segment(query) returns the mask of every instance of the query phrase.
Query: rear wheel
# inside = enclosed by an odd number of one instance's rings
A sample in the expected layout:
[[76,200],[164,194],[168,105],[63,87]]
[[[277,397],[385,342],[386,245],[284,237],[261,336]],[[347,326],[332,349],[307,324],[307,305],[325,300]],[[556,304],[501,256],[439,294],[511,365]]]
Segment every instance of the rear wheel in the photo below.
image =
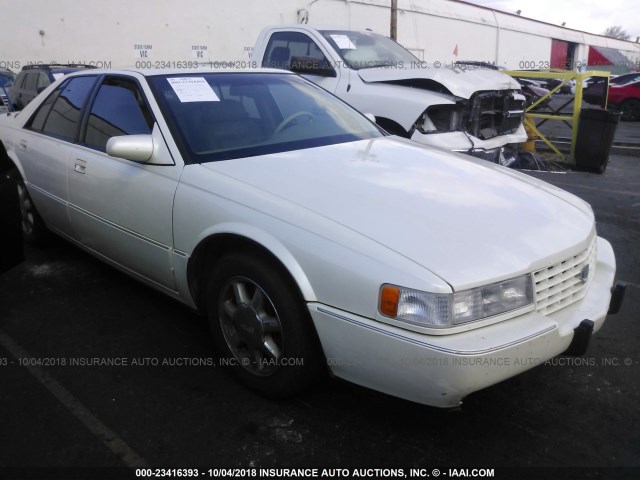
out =
[[13,175],[17,186],[21,216],[21,220],[23,239],[28,243],[35,245],[42,245],[46,243],[49,238],[49,233],[32,200],[26,188],[24,181],[16,171]]
[[640,100],[635,99],[631,99],[625,101],[621,106],[621,110],[622,114],[621,118],[625,121],[636,121],[640,120]]
[[207,291],[207,315],[216,346],[221,356],[221,364],[228,366],[239,381],[247,387],[263,395],[271,397],[284,397],[292,395],[313,383],[322,371],[322,357],[311,319],[294,283],[278,265],[259,256],[236,253],[221,258],[213,268]]

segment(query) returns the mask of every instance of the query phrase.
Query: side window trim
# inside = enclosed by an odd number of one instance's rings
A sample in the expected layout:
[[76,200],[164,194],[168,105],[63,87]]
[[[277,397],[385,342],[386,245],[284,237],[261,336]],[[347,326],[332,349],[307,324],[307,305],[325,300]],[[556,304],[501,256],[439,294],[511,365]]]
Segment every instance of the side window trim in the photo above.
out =
[[65,89],[74,79],[83,78],[94,78],[94,81],[90,91],[83,105],[79,111],[79,116],[73,138],[59,135],[47,132],[44,131],[49,117],[58,99],[56,98],[48,112],[42,129],[40,133],[49,137],[59,139],[59,140],[74,144],[78,144],[79,134],[88,106],[88,101],[96,90],[98,81],[100,79],[101,75],[92,74],[94,75],[79,75],[71,77],[64,81],[58,89],[56,89],[58,98]]
[[[290,62],[297,56],[291,51],[291,45],[294,44],[306,45],[306,51],[304,57],[312,58],[326,64],[337,76],[336,68],[332,62],[330,52],[326,50],[324,45],[313,36],[308,34],[307,32],[275,31],[270,37],[267,43],[262,63],[262,67],[283,68],[291,70]],[[285,66],[278,65],[282,60],[274,61],[273,58],[275,48],[284,48],[290,51]],[[321,60],[311,56],[311,49],[313,48],[322,55]],[[274,43],[285,43],[286,47],[274,47]]]
[[[68,84],[69,80],[66,80],[47,97],[38,107],[27,122],[25,123],[24,128],[43,134],[43,129],[46,122],[54,104],[58,96]],[[31,128],[35,119],[38,114],[43,108],[46,103],[51,97],[54,100],[48,105],[45,117],[42,122],[42,128],[38,129]]]
[[78,127],[76,131],[76,136],[73,143],[83,145],[83,139],[85,126],[90,112],[93,101],[105,76],[103,73],[99,75],[94,75],[96,78],[94,84],[80,113],[80,118],[78,123]]
[[86,146],[85,142],[85,138],[88,120],[96,97],[99,91],[107,76],[104,74],[100,74],[97,79],[94,87],[88,98],[83,110],[80,122],[80,126],[77,138],[77,144],[84,146]]
[[124,74],[102,74],[98,80],[93,90],[86,103],[81,122],[80,131],[77,143],[87,148],[98,151],[104,152],[104,149],[100,149],[86,143],[86,137],[89,120],[95,102],[101,87],[109,80],[119,78],[124,79],[133,83],[142,97],[147,115],[144,115],[146,120],[150,123],[149,128],[153,132],[154,125],[158,125],[147,95],[136,77]]
[[19,82],[17,81],[14,82],[15,87],[18,89],[22,89],[25,82],[26,76],[27,76],[26,71],[23,75],[22,71],[19,75]]

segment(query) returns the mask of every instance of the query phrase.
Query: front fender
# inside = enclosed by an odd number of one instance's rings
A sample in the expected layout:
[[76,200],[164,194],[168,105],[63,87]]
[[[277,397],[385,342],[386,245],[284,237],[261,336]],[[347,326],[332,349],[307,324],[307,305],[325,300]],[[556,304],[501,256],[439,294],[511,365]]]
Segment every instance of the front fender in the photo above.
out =
[[404,86],[380,83],[366,83],[354,81],[354,85],[349,92],[342,95],[342,99],[349,103],[354,107],[362,112],[371,113],[377,117],[389,118],[401,125],[407,131],[411,131],[416,121],[430,105],[455,104],[455,98],[451,95]]
[[214,225],[202,231],[198,238],[196,246],[189,256],[188,281],[191,286],[199,268],[191,262],[198,262],[205,258],[205,251],[212,248],[214,258],[222,255],[231,248],[238,246],[243,242],[250,242],[265,250],[284,266],[292,277],[306,301],[316,301],[317,297],[309,280],[297,260],[283,243],[268,232],[249,224],[236,222],[227,222]]

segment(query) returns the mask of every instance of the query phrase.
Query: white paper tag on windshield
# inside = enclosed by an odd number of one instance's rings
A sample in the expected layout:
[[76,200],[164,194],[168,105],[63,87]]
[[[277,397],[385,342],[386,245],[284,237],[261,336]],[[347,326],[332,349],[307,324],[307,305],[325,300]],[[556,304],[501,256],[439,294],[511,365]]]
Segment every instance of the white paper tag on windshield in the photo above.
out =
[[204,77],[181,77],[177,78],[168,78],[167,80],[182,103],[193,102],[211,102],[220,101],[219,98],[207,82]]
[[341,34],[330,34],[331,37],[340,49],[356,49],[356,47],[347,35]]
[[52,75],[54,78],[56,80],[64,76],[66,74],[62,73],[52,73]]

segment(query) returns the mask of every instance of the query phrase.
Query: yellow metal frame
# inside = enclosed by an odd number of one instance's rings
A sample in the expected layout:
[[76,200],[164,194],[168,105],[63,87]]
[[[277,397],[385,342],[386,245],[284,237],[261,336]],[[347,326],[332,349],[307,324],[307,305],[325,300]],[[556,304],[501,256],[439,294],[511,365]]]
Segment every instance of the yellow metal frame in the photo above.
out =
[[[593,77],[603,77],[610,78],[610,72],[604,71],[589,71],[580,73],[571,71],[561,70],[529,71],[519,71],[515,70],[502,72],[514,77],[535,79],[537,78],[544,79],[553,78],[562,80],[562,83],[550,90],[550,92],[528,107],[526,108],[524,121],[526,130],[536,136],[546,144],[553,152],[562,157],[564,156],[551,140],[540,132],[535,122],[536,119],[551,120],[556,120],[568,122],[572,122],[571,143],[569,159],[569,163],[575,164],[575,151],[579,125],[579,120],[582,102],[583,90],[583,82],[586,78]],[[576,89],[573,101],[573,110],[572,115],[563,115],[558,112],[546,113],[537,113],[532,110],[560,89],[571,80],[575,80]],[[608,101],[608,90],[605,93],[605,108],[607,107]]]

